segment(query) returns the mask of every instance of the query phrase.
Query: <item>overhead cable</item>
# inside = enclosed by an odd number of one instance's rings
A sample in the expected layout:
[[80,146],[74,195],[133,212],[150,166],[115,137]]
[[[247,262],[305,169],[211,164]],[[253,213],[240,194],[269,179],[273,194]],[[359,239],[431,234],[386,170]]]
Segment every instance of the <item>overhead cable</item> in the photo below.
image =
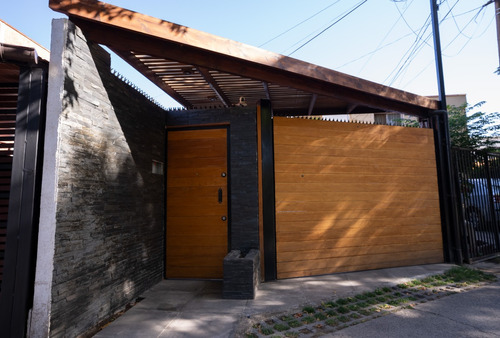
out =
[[287,55],[290,56],[299,50],[321,35],[332,27],[339,22],[349,15],[365,3],[367,2],[367,0],[363,0],[355,7],[347,13],[337,20],[327,27],[310,39],[290,53],[290,54]]

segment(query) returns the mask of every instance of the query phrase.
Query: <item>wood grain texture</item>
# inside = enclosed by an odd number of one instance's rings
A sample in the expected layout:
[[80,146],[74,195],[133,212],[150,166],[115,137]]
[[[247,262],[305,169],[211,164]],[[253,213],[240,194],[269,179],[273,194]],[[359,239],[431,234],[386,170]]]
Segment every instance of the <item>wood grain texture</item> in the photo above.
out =
[[[227,176],[223,177],[222,173],[227,171],[227,128],[215,129],[183,130],[169,130],[167,134],[167,218],[166,251],[166,277],[171,278],[222,278],[223,259],[227,253],[227,221],[223,221],[220,217],[228,215]],[[222,189],[222,203],[218,202],[219,189]]]
[[278,278],[286,278],[338,272],[443,262],[439,201],[432,130],[274,117],[276,208],[277,264]]

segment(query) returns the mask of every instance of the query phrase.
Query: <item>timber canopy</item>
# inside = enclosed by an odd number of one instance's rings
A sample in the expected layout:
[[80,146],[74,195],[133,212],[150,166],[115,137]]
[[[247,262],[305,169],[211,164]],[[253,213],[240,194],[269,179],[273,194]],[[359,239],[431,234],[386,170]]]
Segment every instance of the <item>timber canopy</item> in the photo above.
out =
[[438,109],[437,101],[338,72],[333,70],[230,40],[105,3],[91,0],[49,0],[50,8],[65,14],[84,31],[89,40],[107,46],[187,109],[196,109],[238,106],[241,97],[245,98],[248,106],[254,106],[261,99],[270,99],[275,115],[315,115],[390,112],[394,111],[427,118],[431,112]]

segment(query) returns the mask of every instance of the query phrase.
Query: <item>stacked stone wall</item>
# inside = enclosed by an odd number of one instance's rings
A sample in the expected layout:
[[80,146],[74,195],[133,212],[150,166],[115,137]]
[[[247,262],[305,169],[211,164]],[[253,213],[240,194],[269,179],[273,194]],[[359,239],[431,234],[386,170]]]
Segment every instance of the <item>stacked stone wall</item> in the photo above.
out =
[[73,337],[90,331],[99,323],[134,300],[144,291],[162,279],[164,256],[164,176],[152,173],[152,160],[164,162],[165,124],[165,111],[110,72],[110,55],[99,46],[88,42],[80,30],[69,21],[63,38],[65,42],[60,71],[64,72],[64,89],[61,102],[62,112],[59,121],[59,137],[57,153],[58,169],[58,181],[56,197],[56,225],[50,332],[51,336]]

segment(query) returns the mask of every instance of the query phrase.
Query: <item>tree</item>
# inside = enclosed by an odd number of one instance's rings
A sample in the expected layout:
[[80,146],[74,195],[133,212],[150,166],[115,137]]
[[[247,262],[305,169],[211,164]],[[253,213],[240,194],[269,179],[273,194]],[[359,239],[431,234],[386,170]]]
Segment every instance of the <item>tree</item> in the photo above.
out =
[[451,145],[455,147],[469,148],[488,151],[500,151],[497,145],[500,141],[500,113],[487,113],[480,111],[475,111],[485,103],[481,102],[474,105],[465,105],[458,107],[448,105],[450,138]]

